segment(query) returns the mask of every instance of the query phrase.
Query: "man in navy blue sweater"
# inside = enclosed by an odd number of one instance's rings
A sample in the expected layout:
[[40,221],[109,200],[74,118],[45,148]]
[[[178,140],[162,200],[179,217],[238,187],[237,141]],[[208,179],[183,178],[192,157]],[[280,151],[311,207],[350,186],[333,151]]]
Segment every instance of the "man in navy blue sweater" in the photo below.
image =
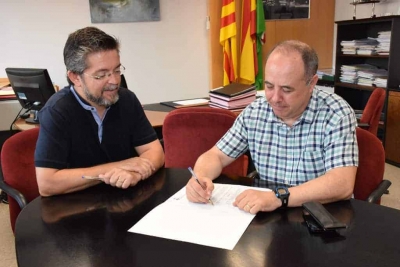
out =
[[164,153],[156,134],[146,117],[142,107],[135,94],[127,89],[119,87],[124,69],[120,62],[119,43],[115,38],[94,27],[87,27],[70,34],[64,48],[64,61],[66,66],[69,85],[53,95],[39,113],[39,118],[41,126],[35,154],[36,172],[40,195],[45,196],[61,194],[80,190],[102,182],[97,180],[82,179],[83,176],[99,177],[106,183],[119,188],[128,188],[149,177],[164,164]]

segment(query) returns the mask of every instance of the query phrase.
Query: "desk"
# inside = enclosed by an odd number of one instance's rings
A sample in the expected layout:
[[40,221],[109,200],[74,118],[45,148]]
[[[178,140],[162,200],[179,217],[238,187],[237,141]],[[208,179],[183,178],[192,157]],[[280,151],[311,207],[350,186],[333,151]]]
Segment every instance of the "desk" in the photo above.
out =
[[[326,206],[329,211],[342,221],[347,223],[349,227],[341,232],[342,236],[311,235],[303,222],[301,208],[293,208],[266,213],[261,213],[256,216],[232,251],[126,232],[132,226],[151,210],[185,185],[191,174],[185,169],[162,169],[152,177],[132,188],[122,190],[102,184],[77,193],[46,198],[37,197],[21,212],[17,220],[15,235],[17,259],[20,267],[75,266],[253,266],[398,266],[400,255],[399,239],[400,235],[400,211],[393,209],[357,200],[344,201],[330,204]],[[249,177],[236,181],[221,176],[216,182],[249,184]]]
[[[151,124],[154,128],[161,127],[162,127],[165,118],[168,113],[169,112],[157,111],[149,110],[145,110],[146,117],[147,117]],[[14,124],[16,130],[20,130],[22,131],[30,129],[37,127],[39,127],[39,124],[30,124],[26,123],[24,119],[18,119]]]

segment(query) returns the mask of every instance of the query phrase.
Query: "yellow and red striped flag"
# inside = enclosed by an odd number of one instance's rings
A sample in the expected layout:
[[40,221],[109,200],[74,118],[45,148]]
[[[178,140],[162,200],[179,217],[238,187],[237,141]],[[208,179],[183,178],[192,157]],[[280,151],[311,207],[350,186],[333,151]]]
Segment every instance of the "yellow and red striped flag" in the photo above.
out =
[[227,85],[232,82],[236,81],[237,75],[237,53],[236,28],[235,5],[235,0],[223,0],[222,3],[221,19],[220,36],[220,43],[223,47],[223,62],[224,74],[223,85]]
[[257,59],[256,50],[256,0],[243,0],[242,5],[242,22],[240,56],[240,66],[239,79],[240,83],[249,84],[253,84],[255,81],[256,70],[258,66],[256,59]]
[[256,9],[256,52],[257,56],[255,60],[258,62],[254,65],[258,68],[255,69],[255,84],[257,88],[257,90],[261,90],[264,89],[263,69],[264,61],[263,63],[262,50],[262,46],[264,45],[265,41],[265,29],[266,31],[265,21],[264,10],[262,0],[257,0]]

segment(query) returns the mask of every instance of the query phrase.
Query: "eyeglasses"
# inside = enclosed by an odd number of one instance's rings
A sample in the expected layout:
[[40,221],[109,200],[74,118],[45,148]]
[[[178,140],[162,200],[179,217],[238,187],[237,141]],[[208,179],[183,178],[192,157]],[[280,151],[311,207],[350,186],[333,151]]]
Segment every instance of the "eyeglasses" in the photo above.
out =
[[94,79],[99,81],[104,80],[110,78],[111,75],[115,75],[119,76],[123,75],[125,71],[125,67],[122,65],[120,65],[120,67],[112,72],[106,73],[100,72],[99,74],[95,75],[88,74],[86,73],[82,73],[85,74],[87,76],[92,77]]

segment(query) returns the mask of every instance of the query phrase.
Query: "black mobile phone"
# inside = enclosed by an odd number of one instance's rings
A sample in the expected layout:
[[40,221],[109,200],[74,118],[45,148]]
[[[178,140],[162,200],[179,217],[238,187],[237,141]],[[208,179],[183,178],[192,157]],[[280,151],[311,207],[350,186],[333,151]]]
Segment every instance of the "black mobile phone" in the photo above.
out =
[[325,229],[321,227],[309,212],[305,210],[303,210],[303,217],[306,224],[308,228],[311,233],[318,233],[325,232]]

